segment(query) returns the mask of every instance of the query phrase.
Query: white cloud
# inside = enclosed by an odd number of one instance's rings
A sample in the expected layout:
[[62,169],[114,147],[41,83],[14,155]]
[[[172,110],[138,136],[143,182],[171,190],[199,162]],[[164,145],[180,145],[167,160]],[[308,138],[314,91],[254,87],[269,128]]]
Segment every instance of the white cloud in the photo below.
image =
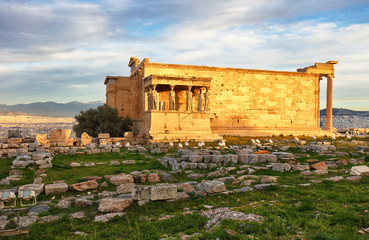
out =
[[81,88],[88,88],[89,86],[88,85],[78,84],[72,84],[71,87],[74,88],[80,89]]
[[[333,22],[318,22],[309,20],[285,24],[272,24],[266,27],[260,28],[252,26],[234,27],[205,30],[200,29],[195,26],[189,26],[184,23],[169,26],[164,36],[163,45],[157,45],[155,51],[161,52],[160,56],[150,61],[219,66],[294,71],[298,68],[308,66],[318,62],[325,62],[329,60],[336,60],[340,61],[336,67],[336,77],[334,81],[335,98],[342,107],[346,101],[347,107],[360,101],[367,102],[369,98],[368,91],[354,91],[359,88],[369,90],[368,78],[369,74],[369,28],[369,23],[356,24],[344,26],[340,26]],[[326,94],[322,91],[322,102]],[[353,102],[349,99],[358,99]]]
[[93,4],[63,1],[50,2],[46,4],[37,2],[23,3],[0,1],[0,43],[1,49],[4,49],[6,55],[0,58],[0,62],[19,62],[47,60],[48,54],[63,51],[69,51],[76,47],[84,46],[89,43],[103,40],[110,36],[108,16],[102,11],[99,5]]
[[[160,62],[278,70],[294,71],[298,68],[329,60],[339,60],[334,81],[335,98],[347,103],[351,97],[344,90],[359,88],[364,89],[367,84],[369,56],[369,23],[350,23],[329,19],[330,12],[344,9],[368,1],[329,0],[325,1],[265,0],[246,1],[242,0],[223,1],[219,0],[175,0],[169,1],[151,0],[133,1],[107,0],[93,3],[73,1],[31,2],[0,1],[0,81],[2,85],[0,92],[0,100],[6,103],[16,89],[23,89],[22,93],[30,98],[45,93],[44,100],[68,98],[72,100],[87,101],[105,98],[103,80],[106,75],[127,75],[129,71],[127,63],[130,56],[149,57],[151,62]],[[369,97],[360,90],[355,99],[359,97],[365,102]]]

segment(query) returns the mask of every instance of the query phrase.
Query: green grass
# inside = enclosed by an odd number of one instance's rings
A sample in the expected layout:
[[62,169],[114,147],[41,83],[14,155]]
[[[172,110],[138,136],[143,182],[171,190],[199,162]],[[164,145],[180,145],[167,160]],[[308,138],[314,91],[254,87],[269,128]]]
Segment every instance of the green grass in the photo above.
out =
[[[35,169],[26,168],[21,170],[22,172],[23,170],[23,179],[19,181],[15,182],[11,182],[10,187],[15,186],[17,186],[27,184],[33,182],[33,180],[35,176]],[[7,158],[8,159],[0,159],[0,180],[9,176],[9,172],[13,169],[11,168],[12,164],[12,161],[15,159],[11,159]],[[0,189],[9,188],[6,186],[0,186]]]
[[[155,169],[156,170],[165,169],[156,159],[144,158],[146,157],[136,152],[132,153],[128,152],[123,155],[116,153],[107,153],[88,155],[87,154],[81,155],[56,155],[53,160],[53,168],[47,169],[47,177],[43,178],[43,182],[47,184],[60,180],[64,180],[69,184],[80,182],[83,177],[92,176],[98,176],[103,177],[106,175],[112,175],[122,173],[129,173],[133,171],[143,170],[144,169],[151,170]],[[10,186],[17,186],[32,183],[35,176],[35,165],[30,168],[20,169],[23,173],[24,178],[20,181],[16,182],[12,182]],[[0,162],[0,179],[9,176],[9,173],[13,159],[2,159]],[[127,160],[136,160],[136,165],[127,165],[109,166],[110,161],[115,161],[116,159],[120,162]],[[82,163],[91,162],[97,165],[94,167],[86,167],[82,165],[81,167],[70,167],[69,164],[73,162],[77,162]],[[107,164],[101,165],[97,164],[105,162]],[[7,188],[5,185],[0,188]]]
[[[186,234],[201,233],[197,239],[246,239],[251,235],[263,239],[291,239],[298,235],[302,235],[307,239],[368,239],[357,233],[359,229],[369,227],[369,214],[364,211],[369,208],[369,202],[367,198],[369,179],[365,178],[362,183],[356,184],[349,182],[319,184],[312,187],[294,187],[286,188],[280,187],[264,191],[256,191],[249,193],[241,193],[229,195],[217,195],[190,199],[186,201],[170,202],[161,201],[149,203],[143,206],[133,205],[126,210],[127,214],[122,217],[118,217],[106,224],[93,222],[93,215],[87,215],[87,219],[77,220],[69,220],[65,215],[72,211],[78,211],[77,207],[67,210],[51,210],[53,214],[61,214],[62,218],[56,222],[47,224],[34,224],[31,229],[30,234],[22,239],[156,239],[170,237],[178,237],[180,233]],[[204,227],[207,219],[199,215],[199,210],[205,209],[204,204],[216,207],[236,207],[237,211],[262,215],[264,219],[264,223],[252,223],[230,220],[223,221],[220,226],[207,233]],[[175,215],[171,219],[159,221],[158,217],[166,214]],[[73,235],[77,231],[82,231],[89,234],[87,238]],[[183,215],[184,208],[189,208],[194,213],[190,215]],[[93,212],[97,211],[96,206],[85,211]],[[8,239],[21,239],[18,235]],[[232,231],[236,232],[235,236],[231,235]]]
[[[325,240],[361,240],[368,239],[369,235],[359,235],[358,230],[369,227],[369,177],[364,177],[360,183],[353,183],[345,180],[337,183],[326,181],[308,186],[299,186],[308,182],[312,179],[318,180],[333,176],[349,176],[343,169],[349,169],[351,165],[338,167],[337,172],[331,172],[327,175],[302,176],[299,172],[275,172],[271,170],[258,170],[253,175],[268,175],[277,176],[279,185],[273,186],[265,190],[227,195],[222,194],[203,197],[195,196],[191,193],[189,199],[173,202],[161,201],[151,202],[141,207],[136,202],[125,210],[126,214],[122,217],[117,217],[107,223],[94,223],[94,217],[98,212],[97,203],[86,209],[79,209],[72,204],[71,208],[62,210],[55,207],[61,195],[56,195],[56,199],[52,200],[51,209],[41,215],[57,215],[61,217],[57,222],[45,224],[37,223],[31,226],[29,235],[12,237],[4,239],[161,239],[179,239],[181,235],[200,233],[192,239],[284,239],[298,239],[298,235],[306,239]],[[167,170],[156,159],[165,155],[175,154],[171,149],[167,154],[151,155],[124,151],[120,153],[66,156],[58,155],[53,160],[54,167],[47,170],[47,176],[44,180],[45,184],[58,180],[65,180],[69,184],[81,181],[84,176],[101,176],[120,173],[127,173],[138,170]],[[219,226],[208,231],[204,228],[207,218],[200,216],[200,211],[206,210],[205,205],[211,205],[215,207],[233,207],[237,211],[261,215],[265,220],[261,223],[251,223],[242,221],[228,220],[222,221]],[[70,168],[66,167],[72,162],[104,162],[108,164],[92,167],[82,167]],[[8,176],[12,160],[5,159],[0,161],[0,176],[4,177]],[[136,165],[109,166],[109,162],[113,160],[122,161],[131,159],[138,160]],[[307,152],[311,157],[302,157],[298,159],[301,163],[305,163],[307,159],[327,160],[326,156],[320,156],[316,153]],[[87,217],[81,220],[68,218],[68,214],[81,210],[85,211]],[[195,181],[188,178],[186,173],[182,173],[172,176],[176,182]],[[22,182],[32,182],[34,177],[33,169],[24,169],[25,178]],[[232,138],[230,141],[247,143],[252,138]],[[227,183],[227,190],[242,187],[237,184]],[[174,215],[170,219],[159,221],[158,218],[163,215]],[[288,152],[299,153],[306,153],[297,148],[290,148]],[[89,236],[78,236],[73,233],[77,231],[85,232]],[[215,169],[197,170],[193,172],[207,173]],[[39,200],[50,200],[50,196],[41,195]],[[116,190],[110,184],[108,188],[98,190]],[[291,136],[277,138],[284,139],[293,139]],[[189,209],[193,214],[182,214]],[[64,195],[77,195],[73,191]],[[235,174],[239,167],[228,175]],[[351,146],[347,151],[355,151]],[[255,184],[260,183],[258,179]],[[284,187],[280,185],[289,185]]]

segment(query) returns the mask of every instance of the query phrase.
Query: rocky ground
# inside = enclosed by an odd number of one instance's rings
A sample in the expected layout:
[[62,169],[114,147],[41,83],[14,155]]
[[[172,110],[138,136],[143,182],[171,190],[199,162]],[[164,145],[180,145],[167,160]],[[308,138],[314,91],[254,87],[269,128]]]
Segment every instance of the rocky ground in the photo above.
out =
[[[367,198],[369,178],[369,138],[353,138],[347,139],[278,137],[273,139],[227,138],[227,144],[194,143],[186,144],[154,144],[145,146],[133,145],[125,147],[114,145],[97,146],[106,153],[94,153],[95,146],[89,146],[83,149],[73,148],[52,151],[39,148],[15,158],[0,159],[0,182],[2,190],[9,190],[17,196],[16,209],[8,208],[9,202],[4,202],[0,214],[0,230],[15,228],[17,220],[16,211],[20,212],[19,227],[30,230],[27,238],[96,239],[302,239],[367,239],[369,235],[369,202]],[[25,190],[32,190],[37,197],[37,204],[27,207],[20,206],[20,197]]]

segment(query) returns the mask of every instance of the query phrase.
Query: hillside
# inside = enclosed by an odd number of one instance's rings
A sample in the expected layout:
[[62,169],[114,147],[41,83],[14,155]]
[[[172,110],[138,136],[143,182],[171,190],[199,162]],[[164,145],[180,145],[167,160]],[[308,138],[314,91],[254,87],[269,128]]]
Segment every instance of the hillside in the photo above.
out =
[[[24,115],[24,113],[31,115],[37,115],[59,117],[73,117],[77,115],[81,111],[86,110],[90,108],[96,108],[99,106],[104,104],[105,102],[101,101],[97,101],[85,103],[75,101],[67,103],[56,103],[51,101],[49,102],[38,102],[27,104],[8,105],[4,104],[0,104],[0,115],[6,115],[10,116],[19,115]],[[333,116],[350,116],[369,117],[369,111],[357,111],[348,109],[338,108],[333,108]],[[326,116],[326,109],[322,109],[320,112],[320,116]]]
[[[340,108],[333,108],[333,115],[336,116],[354,116],[365,117],[369,117],[369,111],[356,111],[348,109]],[[326,116],[326,109],[323,109],[319,111],[321,116]]]
[[8,105],[4,104],[0,104],[0,112],[4,115],[14,115],[11,113],[25,113],[33,115],[38,115],[58,117],[73,117],[81,111],[86,110],[90,108],[95,108],[105,103],[101,101],[97,101],[85,103],[74,101],[67,103],[43,102],[38,102],[27,104]]

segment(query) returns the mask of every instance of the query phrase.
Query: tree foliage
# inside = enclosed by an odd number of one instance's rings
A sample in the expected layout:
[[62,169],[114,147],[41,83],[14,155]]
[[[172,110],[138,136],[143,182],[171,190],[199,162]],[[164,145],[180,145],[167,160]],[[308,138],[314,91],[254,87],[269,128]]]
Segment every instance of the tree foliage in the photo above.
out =
[[132,125],[132,121],[127,117],[125,118],[119,117],[117,109],[111,107],[105,104],[103,105],[96,108],[98,109],[89,109],[85,111],[81,111],[75,118],[78,123],[73,128],[77,136],[80,137],[83,132],[85,132],[93,137],[97,137],[99,133],[110,133],[110,135],[114,137],[123,136],[124,132],[131,130]]

